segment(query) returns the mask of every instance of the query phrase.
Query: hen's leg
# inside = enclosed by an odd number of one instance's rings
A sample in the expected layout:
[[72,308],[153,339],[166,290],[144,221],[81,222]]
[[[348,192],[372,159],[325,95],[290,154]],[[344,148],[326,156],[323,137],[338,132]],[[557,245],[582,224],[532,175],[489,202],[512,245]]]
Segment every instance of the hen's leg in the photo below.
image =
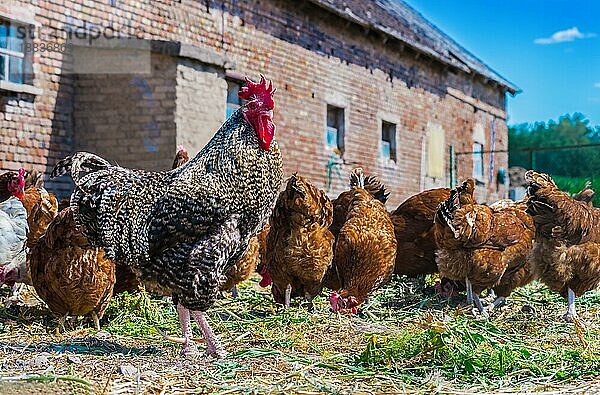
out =
[[96,312],[92,312],[91,316],[94,323],[94,326],[97,331],[100,331],[101,328],[100,327],[99,318]]
[[501,306],[505,304],[506,300],[506,298],[502,296],[499,296],[489,305],[486,307],[486,309],[489,313],[499,306]]
[[468,277],[465,277],[465,281],[467,296],[467,305],[469,305],[473,304],[473,294],[472,285]]
[[576,312],[575,303],[575,295],[573,290],[569,288],[568,289],[568,295],[567,293],[568,305],[567,312],[563,315],[563,319],[567,321],[572,322],[575,318],[577,316]]
[[18,305],[22,303],[23,302],[23,298],[21,296],[21,292],[25,284],[21,283],[15,283],[12,287],[12,292],[11,296],[7,298],[5,305],[6,309],[14,305]]
[[234,298],[238,298],[239,294],[238,295],[238,290],[237,285],[234,285],[231,290],[232,297]]
[[290,303],[292,288],[291,284],[288,284],[285,291],[285,296],[284,305],[286,309],[290,307]]
[[190,354],[191,348],[190,346],[191,342],[192,332],[190,322],[190,314],[189,310],[180,304],[177,304],[177,310],[178,316],[183,335],[183,340],[181,352],[182,356],[186,356]]
[[473,294],[473,301],[476,308],[476,311],[474,308],[474,314],[481,314],[485,317],[489,316],[488,312],[484,308],[482,303],[478,294],[474,293]]
[[207,354],[217,358],[225,358],[227,354],[223,347],[218,340],[215,335],[206,319],[204,312],[200,311],[191,311],[202,332],[207,345]]

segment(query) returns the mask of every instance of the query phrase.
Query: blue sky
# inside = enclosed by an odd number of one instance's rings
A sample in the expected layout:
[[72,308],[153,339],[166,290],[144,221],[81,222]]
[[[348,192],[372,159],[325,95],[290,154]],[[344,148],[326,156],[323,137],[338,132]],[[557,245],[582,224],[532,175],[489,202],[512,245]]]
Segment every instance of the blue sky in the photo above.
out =
[[555,119],[566,113],[582,112],[590,121],[592,125],[600,125],[600,0],[470,0],[451,1],[447,0],[405,0],[426,18],[501,75],[521,88],[523,92],[508,100],[509,124]]

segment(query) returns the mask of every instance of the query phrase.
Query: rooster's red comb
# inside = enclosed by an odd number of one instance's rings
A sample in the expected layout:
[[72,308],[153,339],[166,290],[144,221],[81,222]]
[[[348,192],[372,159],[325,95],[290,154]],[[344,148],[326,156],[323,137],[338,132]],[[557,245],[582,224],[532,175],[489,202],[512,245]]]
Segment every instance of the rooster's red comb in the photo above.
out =
[[267,81],[264,75],[260,74],[261,78],[258,83],[253,82],[249,77],[245,77],[246,86],[242,87],[238,93],[240,98],[246,100],[251,100],[258,97],[265,95],[273,96],[276,90],[274,89],[271,81]]

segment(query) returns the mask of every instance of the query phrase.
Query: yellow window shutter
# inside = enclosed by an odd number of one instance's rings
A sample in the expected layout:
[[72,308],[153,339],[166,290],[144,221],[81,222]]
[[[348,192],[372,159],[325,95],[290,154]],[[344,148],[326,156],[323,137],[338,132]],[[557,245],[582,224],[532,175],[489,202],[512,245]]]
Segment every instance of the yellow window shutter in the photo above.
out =
[[437,124],[430,124],[428,128],[428,139],[427,141],[428,145],[427,149],[428,161],[427,160],[428,165],[427,176],[434,178],[444,178],[445,150],[445,134],[443,128]]

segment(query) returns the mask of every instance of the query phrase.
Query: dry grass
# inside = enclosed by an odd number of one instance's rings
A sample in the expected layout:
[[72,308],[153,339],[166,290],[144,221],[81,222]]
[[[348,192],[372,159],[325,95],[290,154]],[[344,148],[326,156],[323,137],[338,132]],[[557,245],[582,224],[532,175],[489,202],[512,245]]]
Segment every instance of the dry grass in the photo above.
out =
[[[95,333],[87,321],[78,321],[68,333],[56,335],[54,321],[40,305],[0,310],[0,393],[118,393],[180,394],[203,393],[233,394],[242,393],[453,393],[541,391],[553,393],[600,391],[596,378],[600,373],[600,328],[598,324],[600,293],[590,293],[577,300],[582,321],[575,325],[560,320],[565,302],[536,283],[520,290],[510,299],[509,304],[489,320],[473,318],[469,309],[459,306],[460,300],[440,300],[430,289],[403,282],[394,282],[374,296],[358,317],[339,316],[330,312],[325,298],[317,298],[314,313],[298,305],[284,312],[274,305],[270,296],[252,281],[241,288],[239,299],[224,298],[209,312],[213,326],[231,354],[227,359],[216,361],[203,357],[201,344],[199,356],[182,360],[178,355],[178,345],[166,343],[157,333],[154,327],[178,336],[176,313],[170,302],[142,295],[122,296],[113,302],[107,312],[103,332]],[[520,312],[524,302],[536,307],[535,315]],[[137,369],[125,375],[119,370],[122,365],[132,365]]]

